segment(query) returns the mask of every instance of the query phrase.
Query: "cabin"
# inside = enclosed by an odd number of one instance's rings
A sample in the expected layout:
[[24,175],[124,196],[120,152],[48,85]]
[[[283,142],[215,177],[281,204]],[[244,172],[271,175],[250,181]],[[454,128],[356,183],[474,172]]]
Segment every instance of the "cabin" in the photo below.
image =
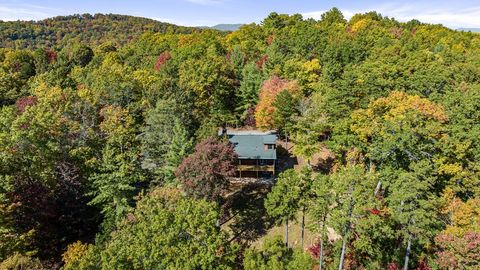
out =
[[273,178],[276,172],[275,170],[277,157],[276,148],[276,144],[277,136],[275,131],[266,131],[266,132],[255,130],[221,130],[222,134],[227,136],[238,156],[236,171],[236,177],[241,178]]

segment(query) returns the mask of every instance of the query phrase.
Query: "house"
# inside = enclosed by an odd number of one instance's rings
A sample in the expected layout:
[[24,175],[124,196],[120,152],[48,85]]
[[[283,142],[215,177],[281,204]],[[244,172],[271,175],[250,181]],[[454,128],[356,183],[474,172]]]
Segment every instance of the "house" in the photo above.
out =
[[236,176],[240,178],[273,178],[275,174],[275,168],[277,156],[276,149],[276,144],[277,136],[275,131],[269,131],[265,132],[254,130],[222,130],[222,134],[226,135],[234,147],[234,149],[238,156]]

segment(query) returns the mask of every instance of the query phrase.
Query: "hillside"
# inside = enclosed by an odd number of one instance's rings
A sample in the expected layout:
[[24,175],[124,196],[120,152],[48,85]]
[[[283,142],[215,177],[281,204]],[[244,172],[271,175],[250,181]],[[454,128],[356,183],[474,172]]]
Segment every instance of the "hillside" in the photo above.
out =
[[158,33],[190,33],[196,31],[196,28],[178,26],[145,18],[124,15],[108,14],[79,14],[68,16],[60,16],[38,21],[22,21],[4,22],[0,21],[0,47],[7,48],[15,48],[19,49],[28,48],[64,46],[70,42],[80,42],[92,45],[97,45],[106,41],[110,41],[120,45],[124,44],[133,38],[137,37],[146,31],[150,31]]

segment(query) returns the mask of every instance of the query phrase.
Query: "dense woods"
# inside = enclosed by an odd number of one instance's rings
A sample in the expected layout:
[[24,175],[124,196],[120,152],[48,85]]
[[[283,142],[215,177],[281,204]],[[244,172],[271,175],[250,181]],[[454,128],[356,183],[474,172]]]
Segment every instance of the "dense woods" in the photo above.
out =
[[[480,268],[480,35],[414,21],[402,23],[374,12],[354,15],[348,22],[335,7],[318,20],[272,13],[259,24],[248,24],[233,32],[185,28],[127,16],[107,15],[60,17],[37,22],[0,22],[0,247],[0,269],[392,269],[476,269]],[[290,143],[297,158],[307,160],[303,168],[281,172],[271,190],[253,185],[237,188],[228,183],[236,156],[231,145],[216,135],[218,127],[248,127],[275,129]],[[318,235],[316,244],[293,249],[280,238],[266,239],[260,248],[252,245],[271,228],[300,218],[304,227]],[[330,162],[319,161],[319,153],[330,152]]]
[[26,21],[4,22],[0,21],[0,47],[7,48],[21,49],[50,48],[61,48],[72,44],[79,43],[87,44],[93,46],[97,46],[107,42],[118,45],[124,45],[129,41],[136,38],[146,31],[162,33],[191,33],[197,30],[195,28],[178,26],[145,18],[124,15],[110,14],[79,14],[68,16],[60,16],[38,21]]

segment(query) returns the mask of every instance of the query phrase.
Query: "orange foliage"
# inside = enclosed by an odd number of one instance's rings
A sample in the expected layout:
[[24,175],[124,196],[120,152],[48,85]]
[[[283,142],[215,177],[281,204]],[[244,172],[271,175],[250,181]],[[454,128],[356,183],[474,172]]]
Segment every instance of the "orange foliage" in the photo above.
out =
[[263,83],[259,96],[259,101],[256,108],[255,113],[255,118],[257,127],[264,129],[269,129],[274,128],[273,114],[275,113],[276,109],[273,105],[276,97],[281,91],[286,90],[290,92],[294,97],[300,93],[300,87],[296,81],[290,81],[282,79],[276,76],[274,76]]

